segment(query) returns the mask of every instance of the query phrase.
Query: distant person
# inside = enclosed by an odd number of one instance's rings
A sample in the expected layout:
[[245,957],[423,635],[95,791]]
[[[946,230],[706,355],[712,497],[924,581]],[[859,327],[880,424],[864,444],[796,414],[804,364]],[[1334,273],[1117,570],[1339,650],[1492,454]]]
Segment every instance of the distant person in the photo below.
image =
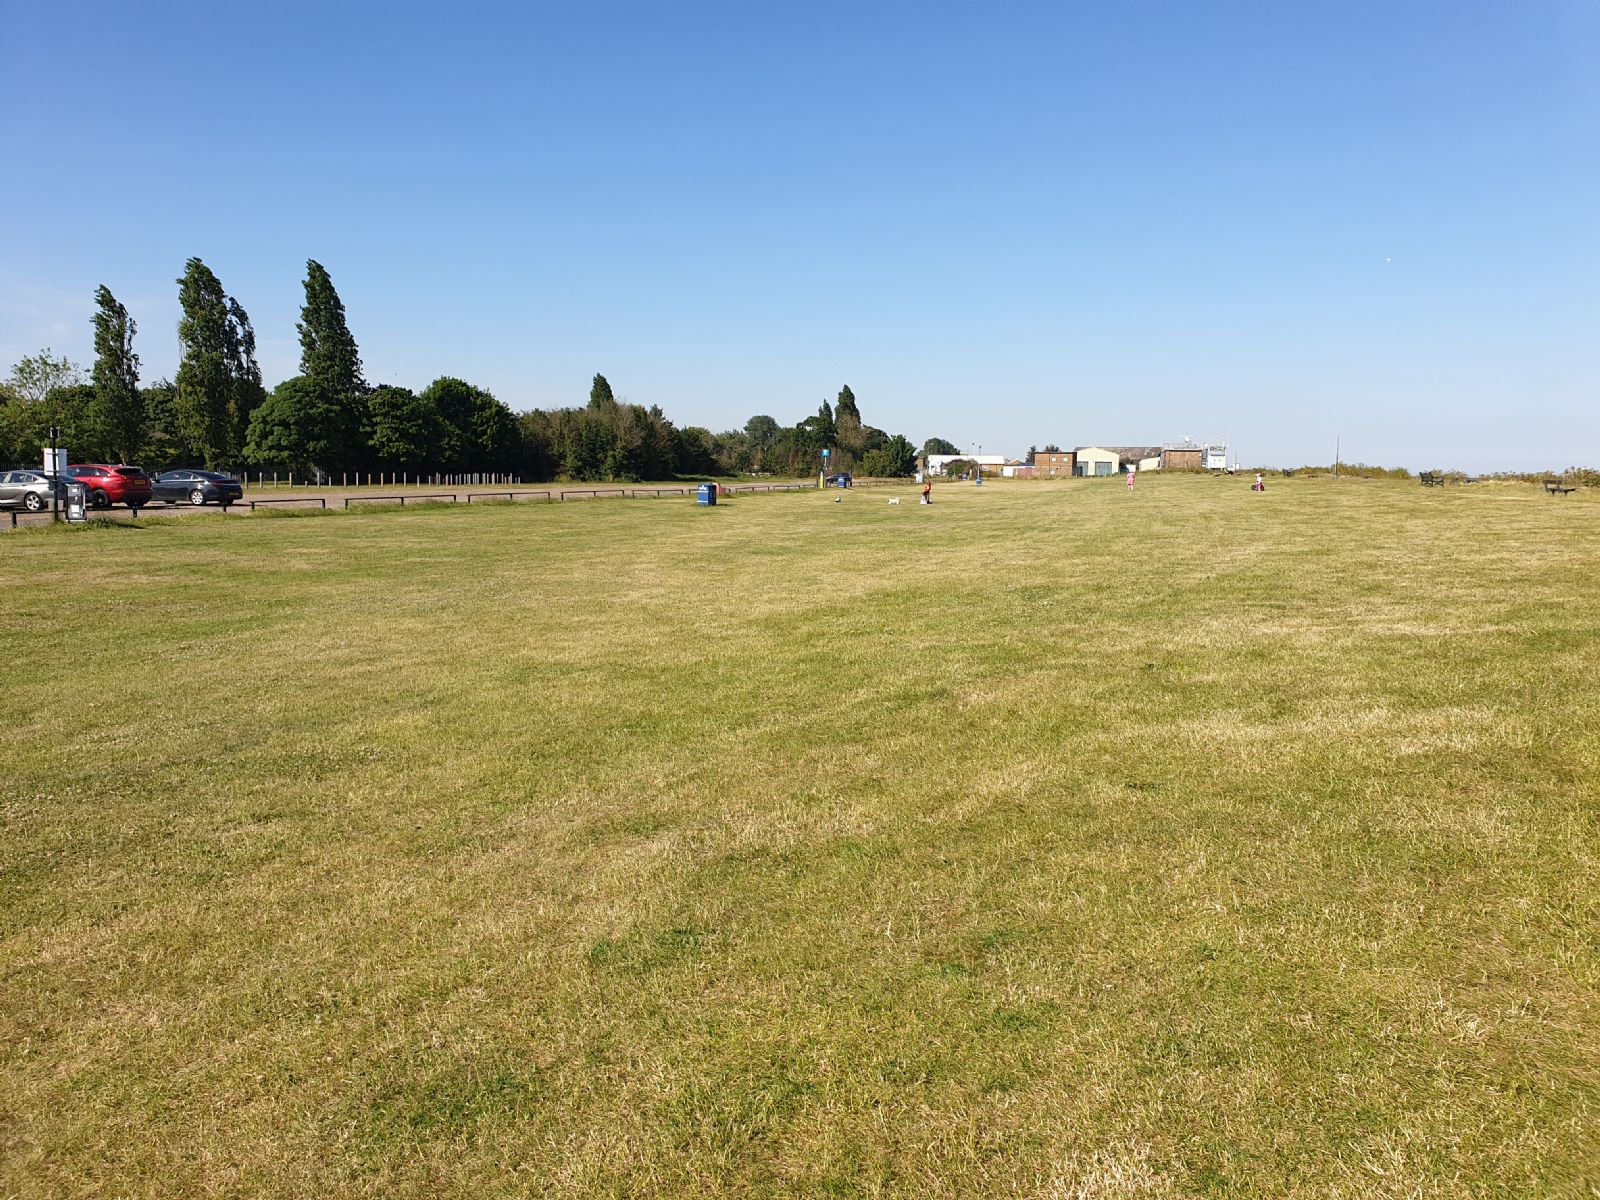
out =
[[921,496],[920,503],[926,505],[931,503],[931,479],[924,482]]
[[1257,492],[1264,492],[1265,488],[1262,473],[1258,471],[1255,474],[1251,490]]
[[1136,464],[1130,461],[1127,465],[1127,486],[1130,491],[1134,489],[1136,476]]

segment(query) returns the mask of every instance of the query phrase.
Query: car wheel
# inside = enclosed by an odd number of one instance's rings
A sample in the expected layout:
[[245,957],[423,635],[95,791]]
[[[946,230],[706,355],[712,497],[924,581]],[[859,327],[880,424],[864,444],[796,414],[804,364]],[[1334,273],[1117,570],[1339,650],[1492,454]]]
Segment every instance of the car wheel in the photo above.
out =
[[23,502],[25,509],[30,512],[37,512],[42,511],[45,506],[45,502],[43,497],[37,493],[33,492],[25,493]]
[[199,506],[204,505],[206,501],[205,494],[202,489],[196,488],[189,493],[189,499],[192,504]]
[[96,489],[91,492],[90,499],[91,506],[96,509],[106,509],[111,507],[111,501],[107,492],[101,489]]

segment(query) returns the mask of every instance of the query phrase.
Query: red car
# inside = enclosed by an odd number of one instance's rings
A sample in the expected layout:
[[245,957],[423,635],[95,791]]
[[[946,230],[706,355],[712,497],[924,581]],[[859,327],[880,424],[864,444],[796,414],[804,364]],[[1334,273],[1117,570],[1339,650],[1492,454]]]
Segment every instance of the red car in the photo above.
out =
[[136,510],[148,503],[154,494],[151,477],[141,468],[124,465],[68,465],[65,473],[71,479],[75,479],[87,488],[89,507],[103,509],[119,503]]

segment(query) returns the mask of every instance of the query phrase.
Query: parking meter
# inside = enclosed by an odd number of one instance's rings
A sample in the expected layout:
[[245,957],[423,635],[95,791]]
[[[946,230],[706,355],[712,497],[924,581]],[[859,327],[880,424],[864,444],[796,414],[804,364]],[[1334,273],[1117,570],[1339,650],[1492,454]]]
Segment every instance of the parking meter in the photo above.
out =
[[68,483],[66,489],[66,516],[69,523],[85,522],[87,518],[87,486],[80,482],[74,481]]

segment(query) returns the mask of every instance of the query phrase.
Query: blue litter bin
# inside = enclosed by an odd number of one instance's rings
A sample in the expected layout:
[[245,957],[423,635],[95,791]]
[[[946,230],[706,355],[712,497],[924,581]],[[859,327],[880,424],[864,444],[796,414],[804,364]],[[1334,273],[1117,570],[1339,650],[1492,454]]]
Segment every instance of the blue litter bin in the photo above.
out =
[[697,504],[714,506],[717,502],[717,485],[713,483],[703,483],[697,487]]

